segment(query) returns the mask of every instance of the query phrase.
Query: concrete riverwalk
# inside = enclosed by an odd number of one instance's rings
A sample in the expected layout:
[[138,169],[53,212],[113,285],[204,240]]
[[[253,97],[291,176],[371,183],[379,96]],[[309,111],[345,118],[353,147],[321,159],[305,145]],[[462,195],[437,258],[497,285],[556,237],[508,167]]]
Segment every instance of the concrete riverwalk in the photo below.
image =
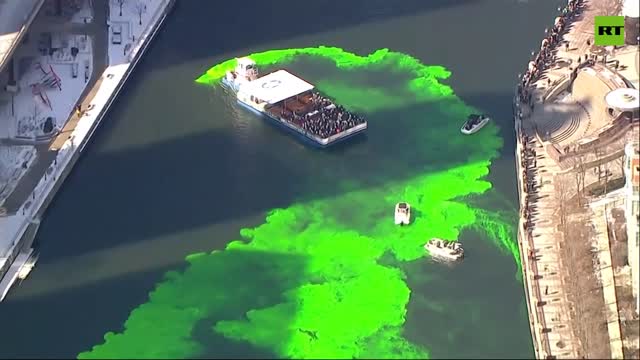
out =
[[[606,116],[605,94],[617,88],[626,87],[634,80],[625,79],[617,72],[620,60],[615,67],[602,56],[602,64],[596,64],[597,60],[593,47],[594,17],[616,9],[606,9],[605,0],[573,1],[558,17],[553,25],[559,32],[549,31],[541,47],[541,54],[532,61],[514,100],[514,117],[517,140],[516,159],[521,215],[518,231],[518,239],[523,267],[523,277],[536,358],[623,358],[622,340],[611,267],[611,255],[608,242],[599,240],[603,231],[601,226],[586,226],[589,219],[599,214],[588,214],[589,209],[579,199],[582,195],[574,182],[585,182],[585,174],[574,177],[565,162],[560,161],[561,149],[575,149],[594,139],[604,142],[603,129],[613,128],[614,116]],[[612,135],[611,143],[616,141],[615,136],[623,136],[626,128],[619,125],[620,131]],[[624,65],[624,69],[638,65],[630,63]],[[577,201],[572,213],[569,204]]]
[[[127,8],[120,12],[117,3],[106,0],[93,1],[94,9],[94,17],[91,24],[74,25],[70,30],[83,32],[94,37],[93,76],[76,104],[81,106],[82,111],[75,112],[67,119],[58,135],[48,143],[37,146],[38,156],[4,203],[3,214],[0,218],[0,258],[0,271],[8,269],[20,251],[30,247],[35,231],[29,230],[37,227],[40,219],[57,190],[61,185],[136,65],[173,7],[175,0],[144,0],[146,5]],[[118,24],[119,34],[111,30],[112,24]],[[119,41],[109,41],[110,35],[118,35]],[[0,272],[0,280],[6,273]]]
[[[9,214],[16,213],[21,206],[26,202],[36,186],[47,170],[56,160],[56,153],[62,143],[66,141],[78,122],[79,118],[78,114],[73,113],[58,136],[53,140],[52,144],[36,146],[37,154],[36,162],[31,166],[23,178],[17,185],[11,194],[5,201],[3,206]],[[85,108],[95,95],[100,85],[99,80],[107,66],[108,58],[108,33],[104,30],[108,17],[108,5],[103,1],[95,1],[93,11],[93,21],[87,24],[74,24],[78,33],[91,36],[93,43],[93,70],[87,86],[81,96],[79,102]]]

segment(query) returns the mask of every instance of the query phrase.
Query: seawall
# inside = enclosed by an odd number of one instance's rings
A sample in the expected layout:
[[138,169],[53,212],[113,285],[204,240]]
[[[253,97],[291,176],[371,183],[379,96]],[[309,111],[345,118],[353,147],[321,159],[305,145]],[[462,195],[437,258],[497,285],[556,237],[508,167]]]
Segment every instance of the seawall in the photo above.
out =
[[[543,291],[540,287],[541,272],[538,268],[538,261],[541,254],[541,246],[552,252],[558,245],[552,246],[535,242],[527,214],[529,210],[529,188],[536,185],[528,182],[532,180],[526,178],[530,170],[537,166],[528,164],[527,156],[525,152],[528,148],[527,143],[541,143],[534,126],[524,123],[530,111],[522,101],[520,88],[516,86],[513,102],[514,129],[516,138],[515,160],[520,214],[518,225],[517,237],[522,267],[522,276],[528,312],[529,322],[535,358],[540,359],[577,358],[575,338],[566,332],[572,330],[563,328],[564,331],[559,331],[557,314],[552,316],[545,312],[548,285]],[[567,18],[565,27],[569,27],[568,32],[576,31],[571,24],[582,20],[577,16]],[[575,5],[579,8],[591,0],[574,0]],[[545,102],[542,98],[536,98],[532,102]],[[564,37],[560,34],[558,42],[562,43]],[[530,85],[524,85],[522,89],[527,89]],[[551,28],[555,25],[552,21]]]

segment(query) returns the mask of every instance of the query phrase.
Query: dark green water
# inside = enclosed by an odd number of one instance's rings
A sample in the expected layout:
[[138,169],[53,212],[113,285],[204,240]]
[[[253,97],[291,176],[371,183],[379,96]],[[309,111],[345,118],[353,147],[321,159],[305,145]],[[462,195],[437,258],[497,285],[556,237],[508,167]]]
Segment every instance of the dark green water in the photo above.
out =
[[[443,65],[453,73],[446,82],[465,103],[493,115],[504,143],[501,157],[494,160],[487,178],[494,186],[488,195],[462,201],[487,210],[515,213],[511,95],[516,76],[526,63],[529,51],[538,45],[543,29],[552,21],[558,1],[519,3],[515,1],[472,1],[334,2],[282,2],[277,10],[259,2],[252,3],[253,14],[228,16],[220,5],[202,1],[180,2],[101,128],[49,210],[38,238],[42,255],[33,275],[0,306],[0,319],[12,325],[1,329],[0,357],[53,356],[71,357],[101,343],[106,331],[120,332],[131,310],[148,301],[148,295],[166,271],[184,269],[186,254],[223,248],[228,242],[239,238],[239,230],[264,224],[266,211],[298,204],[303,215],[313,214],[306,204],[338,204],[352,182],[366,190],[421,175],[425,161],[442,169],[465,161],[470,154],[458,154],[435,134],[428,147],[414,134],[431,129],[423,123],[436,114],[447,114],[437,103],[408,105],[367,115],[371,123],[367,139],[327,153],[309,150],[235,106],[220,92],[192,82],[211,66],[232,57],[266,50],[330,45],[364,56],[383,47],[415,57],[425,64]],[[521,283],[517,281],[515,260],[479,232],[463,231],[460,237],[471,257],[454,269],[418,261],[401,265],[413,296],[407,307],[404,338],[428,350],[432,357],[531,357],[532,352]],[[252,276],[246,273],[284,263],[304,268],[304,259],[244,255],[236,258],[231,252],[198,278],[203,297],[226,293],[233,301],[285,291],[285,282],[297,283],[294,275],[284,271],[275,278]],[[205,348],[198,356],[249,356],[255,349],[210,335],[213,322],[191,332]],[[342,74],[310,61],[293,64],[292,68],[319,84]],[[159,311],[149,324],[177,321],[168,313]],[[242,312],[265,304],[224,307],[227,312]],[[263,259],[257,270],[237,262],[255,263],[255,256]],[[244,287],[232,288],[231,283],[246,283],[255,291],[247,294]],[[358,327],[354,319],[344,316],[344,327]],[[380,79],[391,82],[398,79],[380,74]],[[178,291],[171,297],[192,296]],[[229,290],[209,293],[211,287]],[[359,81],[377,81],[370,76]],[[230,314],[216,314],[221,320]],[[481,136],[476,141],[491,140]]]

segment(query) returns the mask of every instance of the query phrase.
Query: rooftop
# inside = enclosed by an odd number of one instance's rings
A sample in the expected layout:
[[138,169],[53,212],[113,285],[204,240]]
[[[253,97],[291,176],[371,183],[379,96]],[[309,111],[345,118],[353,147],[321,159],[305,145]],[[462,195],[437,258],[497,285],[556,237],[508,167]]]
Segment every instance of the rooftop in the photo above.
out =
[[623,111],[634,110],[640,108],[640,98],[638,89],[626,88],[619,88],[610,92],[605,96],[605,100],[609,106],[616,108]]
[[244,93],[255,96],[271,105],[313,89],[313,85],[284,70],[279,70],[264,76],[243,85],[240,90]]
[[45,0],[0,0],[0,72],[3,70],[20,40],[40,9]]
[[637,0],[623,0],[623,6],[622,15],[625,16],[630,17],[634,17],[636,18],[640,16],[640,9],[639,4]]

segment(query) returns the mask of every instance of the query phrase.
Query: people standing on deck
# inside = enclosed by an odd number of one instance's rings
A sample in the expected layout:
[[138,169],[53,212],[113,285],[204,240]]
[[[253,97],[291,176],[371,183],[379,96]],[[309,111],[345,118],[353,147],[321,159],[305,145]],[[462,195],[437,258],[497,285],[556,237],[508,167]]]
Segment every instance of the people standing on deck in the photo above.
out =
[[341,106],[337,106],[329,99],[313,91],[310,98],[310,112],[305,113],[304,115],[294,114],[293,117],[289,116],[284,116],[285,120],[292,122],[299,126],[305,131],[322,138],[327,138],[334,135],[351,128],[364,122],[364,120],[359,116],[349,112]]

